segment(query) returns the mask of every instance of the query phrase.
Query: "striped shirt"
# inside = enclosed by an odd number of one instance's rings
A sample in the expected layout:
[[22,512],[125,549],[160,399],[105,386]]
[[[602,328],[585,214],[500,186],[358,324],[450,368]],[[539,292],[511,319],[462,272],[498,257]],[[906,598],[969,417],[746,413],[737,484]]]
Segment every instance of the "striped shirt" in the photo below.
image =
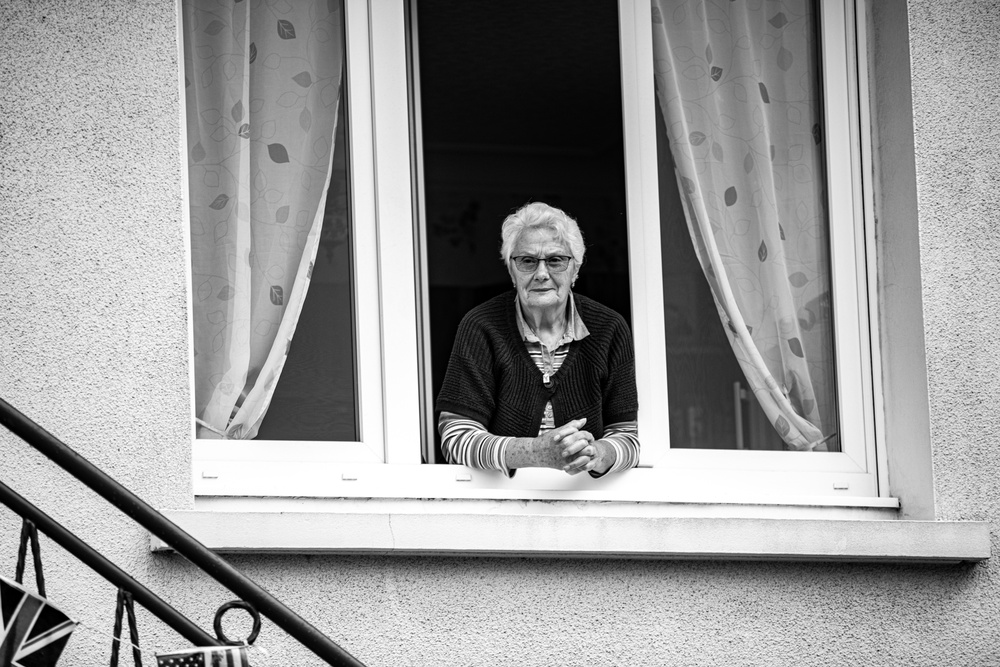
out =
[[[483,424],[453,413],[442,412],[438,422],[442,450],[448,462],[482,469],[499,470],[509,477],[514,473],[506,465],[506,447],[515,438],[495,435],[488,432]],[[522,314],[519,304],[514,307],[523,342],[547,386],[550,382],[549,378],[559,370],[573,341],[585,338],[589,333],[575,306],[572,293],[570,293],[568,326],[553,350],[545,345],[529,327]],[[635,467],[638,463],[639,449],[636,420],[607,424],[600,439],[610,445],[614,453],[614,462],[606,473],[589,472],[594,477]],[[547,401],[538,435],[555,428],[552,404]]]

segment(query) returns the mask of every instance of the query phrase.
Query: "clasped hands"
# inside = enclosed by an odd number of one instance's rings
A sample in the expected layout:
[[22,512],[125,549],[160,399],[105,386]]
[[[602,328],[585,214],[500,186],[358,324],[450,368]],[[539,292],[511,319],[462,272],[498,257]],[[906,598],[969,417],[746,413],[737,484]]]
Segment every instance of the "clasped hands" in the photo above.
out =
[[614,450],[607,441],[595,439],[592,433],[582,429],[586,422],[586,417],[569,422],[535,437],[526,437],[516,438],[506,447],[505,464],[510,468],[535,467],[545,467],[558,469],[573,475],[583,472],[595,471],[599,473],[607,472],[615,461]]
[[595,439],[592,433],[583,429],[587,418],[581,418],[549,431],[535,438],[537,449],[549,456],[549,467],[560,469],[571,475],[589,471],[606,472],[614,461],[607,460],[612,454],[604,441]]

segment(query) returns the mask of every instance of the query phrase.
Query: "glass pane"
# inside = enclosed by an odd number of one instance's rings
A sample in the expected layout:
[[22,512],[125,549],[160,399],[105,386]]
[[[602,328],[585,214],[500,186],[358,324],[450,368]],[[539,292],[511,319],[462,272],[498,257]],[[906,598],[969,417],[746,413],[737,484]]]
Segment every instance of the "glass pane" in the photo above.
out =
[[345,46],[342,3],[315,0],[287,5],[276,28],[272,11],[261,3],[240,3],[221,15],[214,0],[182,0],[190,192],[196,421],[198,438],[301,440],[356,440],[358,434],[355,332],[344,73]]
[[347,143],[345,135],[346,115],[341,109],[337,128],[332,176],[327,193],[323,227],[309,288],[285,365],[258,435],[258,439],[340,441],[355,441],[359,438],[358,423],[357,380],[352,243],[352,218],[350,211]]
[[585,237],[588,254],[574,290],[596,299],[630,319],[618,18],[616,2],[581,0],[570,4],[517,0],[466,3],[449,0],[421,0],[417,4],[419,97],[422,123],[427,275],[429,280],[432,396],[438,393],[460,318],[471,308],[511,287],[511,280],[499,256],[501,221],[528,201],[542,201],[562,209],[577,220]]
[[816,1],[793,0],[751,8],[747,3],[698,4],[673,0],[654,0],[653,31],[668,387],[672,447],[722,449],[840,451],[833,341],[823,120]]

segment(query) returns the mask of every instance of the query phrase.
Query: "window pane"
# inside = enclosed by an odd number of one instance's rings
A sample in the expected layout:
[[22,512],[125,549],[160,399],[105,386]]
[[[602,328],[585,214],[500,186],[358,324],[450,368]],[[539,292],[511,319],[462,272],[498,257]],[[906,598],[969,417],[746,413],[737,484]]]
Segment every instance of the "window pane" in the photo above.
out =
[[529,201],[542,201],[562,209],[578,220],[587,245],[586,261],[574,291],[590,296],[630,318],[618,17],[616,3],[594,0],[565,3],[542,3],[530,0],[460,3],[449,0],[419,0],[417,8],[420,113],[422,121],[427,270],[430,305],[432,394],[437,395],[460,318],[471,308],[511,287],[511,280],[499,257],[500,225],[507,215]]
[[356,375],[352,279],[343,78],[345,56],[342,6],[336,2],[302,2],[287,6],[277,25],[269,7],[256,3],[239,3],[222,14],[213,0],[183,0],[183,10],[191,223],[196,416],[200,438],[311,440],[356,440],[357,432]]
[[707,4],[654,0],[653,29],[665,315],[672,447],[839,451],[833,336],[824,142],[816,3],[809,0],[788,0],[752,8],[746,3]]
[[288,355],[268,411],[258,435],[260,439],[291,440],[351,441],[358,439],[357,379],[352,244],[352,220],[349,203],[349,180],[345,132],[346,118],[342,100],[337,129],[332,176],[327,195],[323,225],[309,289]]

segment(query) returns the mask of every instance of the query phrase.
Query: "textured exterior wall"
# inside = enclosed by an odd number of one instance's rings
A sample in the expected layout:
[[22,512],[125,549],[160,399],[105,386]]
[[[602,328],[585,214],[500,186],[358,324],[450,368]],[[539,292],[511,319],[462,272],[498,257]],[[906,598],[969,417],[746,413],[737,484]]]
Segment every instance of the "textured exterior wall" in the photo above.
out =
[[[107,0],[100,2],[0,2],[0,394],[158,506],[175,509],[191,506],[185,256],[183,246],[175,6],[168,0]],[[727,665],[1000,664],[1000,564],[930,568],[881,565],[298,556],[238,557],[233,562],[370,665]],[[910,10],[921,256],[938,517],[998,520],[1000,339],[993,333],[1000,327],[1000,209],[996,204],[1000,132],[995,121],[1000,93],[1000,6],[989,0],[944,3],[912,0]],[[57,517],[207,628],[212,609],[231,597],[177,557],[149,554],[144,533],[41,462],[11,436],[0,432],[0,477]],[[83,622],[61,664],[71,667],[106,663],[115,592],[47,540],[42,542],[51,596]],[[268,623],[260,640],[272,654],[254,657],[254,665],[316,664]],[[0,509],[0,573],[13,572],[17,521]],[[185,645],[140,609],[140,633],[147,648]]]
[[[0,2],[0,304],[0,395],[157,506],[191,506],[190,453],[182,444],[189,436],[185,260],[180,177],[178,55],[172,2]],[[0,428],[0,478],[143,580],[169,576],[145,551],[146,533]],[[65,664],[89,665],[105,663],[113,614],[115,590],[45,539],[42,547],[50,593],[92,629],[81,631]],[[0,512],[0,574],[13,576],[18,522],[4,507]]]
[[1000,180],[1000,130],[995,113],[1000,106],[1000,54],[994,45],[1000,37],[1000,4],[987,0],[958,3],[910,2],[914,113],[926,342],[938,513],[941,518],[997,518],[1000,514],[997,467],[1000,438],[1000,338],[996,335],[1000,297],[1000,207],[997,202]]

